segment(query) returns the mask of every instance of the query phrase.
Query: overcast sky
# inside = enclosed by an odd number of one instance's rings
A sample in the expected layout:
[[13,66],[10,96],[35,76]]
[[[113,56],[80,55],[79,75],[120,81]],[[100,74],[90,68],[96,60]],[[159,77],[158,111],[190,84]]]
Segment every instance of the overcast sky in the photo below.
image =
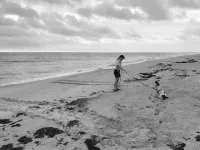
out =
[[124,51],[131,52],[187,52],[200,52],[200,0],[0,0],[0,51],[70,51],[109,52],[120,52]]

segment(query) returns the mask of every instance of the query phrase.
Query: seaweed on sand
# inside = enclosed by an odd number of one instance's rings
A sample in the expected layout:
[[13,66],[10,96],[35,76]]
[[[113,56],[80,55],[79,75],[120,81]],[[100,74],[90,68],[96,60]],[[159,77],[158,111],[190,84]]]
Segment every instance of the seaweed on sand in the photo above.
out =
[[186,145],[186,144],[182,142],[179,142],[175,144],[171,143],[167,144],[167,146],[168,146],[174,150],[184,150],[184,148]]
[[25,148],[21,147],[13,147],[13,144],[10,143],[6,145],[3,145],[0,149],[1,150],[23,150]]
[[8,119],[0,119],[0,124],[8,124],[12,122],[13,121],[11,121]]
[[34,133],[34,137],[37,138],[44,138],[44,136],[48,136],[46,137],[51,138],[58,134],[60,134],[64,133],[64,131],[57,129],[59,128],[49,127],[45,127],[40,129],[39,129]]
[[16,117],[23,116],[27,116],[26,112],[18,112],[16,115]]
[[27,144],[33,141],[31,137],[29,137],[23,136],[19,138],[18,141],[19,143],[23,144]]
[[198,141],[199,143],[200,139],[200,135],[198,135],[195,137],[196,141]]
[[72,120],[68,122],[67,127],[72,127],[76,125],[78,126],[79,125],[79,121],[77,120]]
[[187,57],[187,61],[178,61],[175,63],[194,63],[198,61],[194,59],[188,59]]
[[98,137],[94,136],[93,136],[89,139],[87,139],[83,142],[86,144],[88,148],[88,150],[100,150],[100,148],[96,147],[96,144],[100,143],[99,142],[96,138]]
[[78,99],[69,103],[66,104],[69,106],[74,106],[81,107],[85,107],[85,106],[87,103],[88,102],[88,98],[82,98]]

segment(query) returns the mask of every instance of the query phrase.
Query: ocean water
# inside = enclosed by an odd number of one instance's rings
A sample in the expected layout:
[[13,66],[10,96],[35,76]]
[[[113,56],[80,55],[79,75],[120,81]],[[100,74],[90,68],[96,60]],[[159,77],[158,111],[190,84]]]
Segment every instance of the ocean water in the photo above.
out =
[[[123,53],[15,53],[0,53],[0,86],[15,84],[20,84],[25,83],[52,78],[76,74],[80,73],[93,71],[99,69],[110,69],[114,67],[114,64],[119,55]],[[124,53],[126,58],[123,62],[123,65],[133,64],[136,63],[140,63],[149,60],[158,59],[177,56],[184,55],[181,53]]]

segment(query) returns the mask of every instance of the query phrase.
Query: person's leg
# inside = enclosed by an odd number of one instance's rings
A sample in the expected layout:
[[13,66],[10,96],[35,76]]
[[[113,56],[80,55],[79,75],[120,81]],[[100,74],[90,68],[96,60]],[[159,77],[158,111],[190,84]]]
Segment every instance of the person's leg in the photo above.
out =
[[119,89],[118,88],[119,78],[115,78],[114,89],[115,90]]

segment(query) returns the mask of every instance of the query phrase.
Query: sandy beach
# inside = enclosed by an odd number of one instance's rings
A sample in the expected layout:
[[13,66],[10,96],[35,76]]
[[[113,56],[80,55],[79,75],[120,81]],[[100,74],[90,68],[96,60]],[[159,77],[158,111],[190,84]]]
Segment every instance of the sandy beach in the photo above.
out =
[[[13,85],[0,87],[0,150],[50,150],[133,150],[200,150],[200,55],[191,55],[144,62],[143,63],[130,65],[124,67],[126,71],[140,80],[135,80],[126,74],[122,73],[122,80],[120,86],[121,90],[117,92],[113,92],[113,85],[114,79],[113,70],[105,69],[95,71],[66,77],[62,77],[18,85]],[[154,88],[156,79],[160,79],[160,83],[168,98],[164,100],[158,97]]]

